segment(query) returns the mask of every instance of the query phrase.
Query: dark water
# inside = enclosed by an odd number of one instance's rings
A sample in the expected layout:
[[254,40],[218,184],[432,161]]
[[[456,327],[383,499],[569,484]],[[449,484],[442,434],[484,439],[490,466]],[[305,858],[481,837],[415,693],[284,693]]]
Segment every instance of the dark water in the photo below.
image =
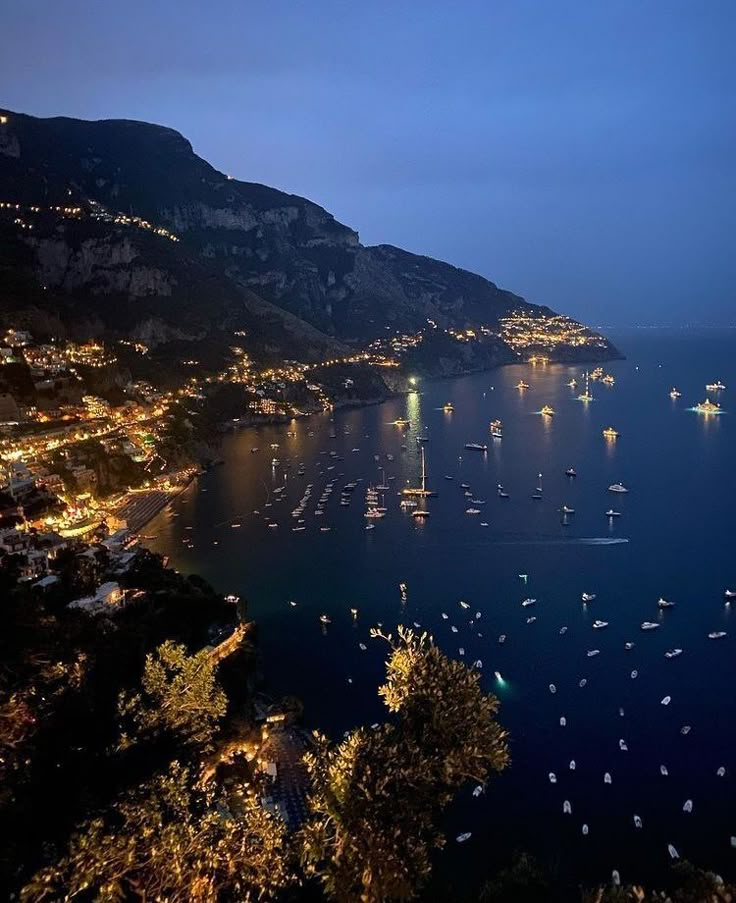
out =
[[[734,703],[736,626],[723,589],[736,587],[736,401],[736,332],[672,333],[647,331],[614,336],[628,360],[608,365],[616,385],[591,384],[596,401],[583,405],[566,383],[584,368],[520,366],[421,387],[421,393],[373,407],[303,421],[287,426],[243,432],[225,441],[226,465],[206,475],[177,502],[178,518],[161,515],[148,530],[176,568],[199,572],[221,590],[242,595],[258,623],[267,676],[274,691],[299,694],[305,701],[307,722],[334,734],[383,717],[375,691],[383,672],[384,648],[368,638],[369,625],[421,622],[449,654],[483,662],[484,685],[501,697],[501,721],[511,731],[513,766],[478,800],[467,789],[448,817],[448,833],[474,832],[462,848],[452,841],[439,869],[463,874],[469,882],[515,847],[530,849],[587,880],[604,879],[617,867],[625,880],[657,878],[668,863],[668,842],[683,856],[731,875],[736,871],[736,804],[736,707]],[[439,492],[425,524],[399,511],[395,490],[419,475],[418,434],[429,436],[426,451],[431,486]],[[380,479],[379,465],[395,478],[385,500],[390,512],[366,532],[364,487]],[[719,379],[729,387],[719,398],[727,413],[709,419],[687,409],[705,397],[704,384]],[[291,514],[307,483],[315,484],[300,533]],[[479,516],[467,515],[461,481],[486,502]],[[339,506],[340,490],[348,480],[362,478],[349,508]],[[313,515],[323,487],[337,480],[323,517]],[[504,421],[504,440],[492,444],[487,424],[496,417]],[[487,456],[463,449],[468,441],[489,443]],[[621,433],[617,442],[605,442],[601,430],[611,424]],[[607,492],[608,485],[620,480],[631,490],[626,496]],[[577,510],[564,527],[558,509],[565,503]],[[390,423],[400,416],[413,421],[406,435]],[[542,472],[544,498],[530,500]],[[659,596],[677,603],[674,609],[658,611]],[[557,415],[547,420],[535,412],[551,404]],[[612,505],[623,515],[610,523],[603,513]],[[273,487],[285,485],[285,501],[274,501]],[[523,394],[513,387],[523,377],[533,387]],[[641,632],[645,619],[661,623],[658,630]],[[726,629],[727,638],[712,642],[707,633]],[[317,620],[323,611],[333,619],[325,631]],[[685,652],[668,661],[663,653],[676,646]],[[598,594],[589,606],[581,604],[581,592]],[[610,622],[605,630],[591,629],[596,617]],[[503,483],[511,498],[497,498],[496,484]],[[402,605],[398,586],[408,584],[408,601]],[[683,393],[675,402],[667,396],[673,384]],[[520,607],[527,595],[539,599],[534,607]],[[563,472],[572,465],[579,473],[573,482]],[[682,813],[685,800],[693,799],[693,814]],[[447,400],[455,405],[452,415],[440,410]],[[643,819],[643,830],[634,829],[634,813]],[[306,476],[297,476],[297,462],[305,462]],[[572,804],[572,815],[563,815],[563,800]]]

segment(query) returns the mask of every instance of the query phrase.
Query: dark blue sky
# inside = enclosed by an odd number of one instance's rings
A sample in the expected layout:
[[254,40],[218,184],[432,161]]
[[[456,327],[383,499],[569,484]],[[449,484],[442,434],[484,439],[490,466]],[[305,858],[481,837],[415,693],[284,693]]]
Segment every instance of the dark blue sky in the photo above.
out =
[[484,0],[480,2],[301,0],[196,0],[115,3],[73,0],[25,0],[7,5],[1,20],[0,104],[37,115],[138,118],[172,125],[191,139],[196,151],[222,170],[310,197],[360,232],[365,243],[389,242],[472,269],[529,298],[597,323],[736,323],[736,2],[732,0]]

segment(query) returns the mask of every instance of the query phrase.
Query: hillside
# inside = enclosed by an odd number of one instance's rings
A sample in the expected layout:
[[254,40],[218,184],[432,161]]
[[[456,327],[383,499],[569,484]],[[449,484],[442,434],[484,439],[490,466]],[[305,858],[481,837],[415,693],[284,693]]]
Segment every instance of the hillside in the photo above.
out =
[[[248,334],[247,351],[258,361],[285,357],[313,361],[398,333],[415,334],[426,329],[428,320],[442,333],[487,327],[482,349],[463,348],[462,362],[450,370],[479,368],[515,358],[499,328],[499,320],[516,311],[533,318],[553,316],[549,309],[530,304],[475,274],[386,245],[364,247],[356,233],[312,201],[257,184],[231,179],[197,156],[186,138],[166,127],[124,120],[84,121],[65,118],[41,119],[8,111],[0,113],[0,225],[0,313],[37,324],[41,320],[51,332],[123,335],[154,347],[185,340],[223,354],[234,331]],[[599,360],[617,355],[601,336],[573,354],[573,358]],[[455,352],[451,336],[444,343],[451,359]]]

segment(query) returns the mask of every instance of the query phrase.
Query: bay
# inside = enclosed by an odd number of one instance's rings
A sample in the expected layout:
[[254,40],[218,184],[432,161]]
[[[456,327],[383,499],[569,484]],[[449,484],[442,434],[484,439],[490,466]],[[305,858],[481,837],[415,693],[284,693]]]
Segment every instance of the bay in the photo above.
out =
[[[387,647],[368,637],[369,626],[420,623],[450,655],[482,661],[483,685],[501,699],[500,721],[511,733],[512,766],[477,799],[466,789],[446,817],[448,837],[470,830],[473,838],[460,848],[452,842],[439,860],[438,882],[473,884],[516,848],[527,849],[584,881],[605,880],[616,867],[624,880],[658,880],[668,865],[667,843],[698,864],[734,874],[736,735],[734,623],[723,589],[736,589],[736,403],[736,332],[636,330],[612,336],[627,358],[605,366],[616,384],[590,383],[594,401],[580,402],[584,366],[519,365],[448,381],[418,382],[418,392],[371,407],[351,409],[229,435],[223,442],[224,465],[207,473],[145,529],[151,545],[182,571],[200,573],[218,589],[247,599],[248,615],[257,621],[266,678],[272,692],[297,694],[305,703],[305,723],[334,735],[384,717],[377,693]],[[398,507],[398,489],[418,482],[421,466],[417,436],[425,437],[431,517],[420,523]],[[365,488],[391,478],[384,519],[365,519]],[[726,413],[706,417],[689,409],[706,397],[705,384],[720,379],[728,386],[718,399]],[[297,532],[298,518],[290,516],[310,483],[313,487]],[[340,506],[340,492],[348,481],[358,481],[350,506]],[[490,439],[489,421],[503,421],[503,440]],[[474,516],[460,483],[468,484],[481,512]],[[334,486],[319,516],[314,509],[329,482]],[[620,480],[630,492],[616,495],[606,487]],[[488,453],[466,450],[465,443],[488,444]],[[614,442],[601,435],[609,425],[620,433]],[[657,608],[660,596],[676,604],[668,610]],[[406,431],[393,424],[398,417],[412,421]],[[723,640],[708,640],[710,631],[727,631]],[[682,647],[682,655],[668,660],[664,652]],[[555,409],[552,418],[538,413],[545,404]],[[542,499],[531,499],[541,475]],[[695,801],[692,814],[682,812],[686,799]],[[605,517],[611,506],[622,513],[617,519]],[[661,626],[642,632],[644,620]],[[563,519],[563,504],[576,510]],[[581,593],[596,594],[586,606]],[[510,498],[497,496],[500,483]],[[596,618],[609,624],[593,630]]]

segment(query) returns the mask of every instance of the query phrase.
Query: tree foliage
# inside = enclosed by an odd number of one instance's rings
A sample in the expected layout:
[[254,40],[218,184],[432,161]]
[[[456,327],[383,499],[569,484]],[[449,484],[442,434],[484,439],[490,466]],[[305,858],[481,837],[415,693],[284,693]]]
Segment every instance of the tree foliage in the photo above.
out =
[[210,783],[203,788],[196,785],[189,770],[174,761],[169,770],[117,803],[107,817],[92,819],[72,840],[68,855],[38,873],[21,891],[21,900],[28,903],[45,900],[71,900],[79,895],[103,903],[132,898],[157,900],[169,903],[208,903],[222,899],[258,900],[272,895],[293,881],[284,825],[253,800],[240,807],[237,819],[232,816],[225,796]]
[[409,900],[415,895],[430,872],[430,852],[444,843],[436,824],[438,814],[468,779],[484,782],[491,771],[500,771],[508,764],[507,736],[495,720],[499,702],[481,690],[477,673],[447,658],[426,634],[419,636],[401,627],[396,638],[374,632],[390,644],[386,683],[378,691],[395,720],[374,730],[358,729],[335,747],[318,735],[316,750],[305,758],[311,781],[310,805],[312,816],[302,831],[302,861],[307,874],[317,876],[328,896],[338,901]]
[[131,720],[138,735],[156,735],[166,731],[187,743],[206,745],[212,738],[227,709],[227,698],[217,680],[216,663],[208,651],[202,650],[190,656],[184,646],[167,641],[146,658],[140,693],[120,694],[119,709],[122,718]]

